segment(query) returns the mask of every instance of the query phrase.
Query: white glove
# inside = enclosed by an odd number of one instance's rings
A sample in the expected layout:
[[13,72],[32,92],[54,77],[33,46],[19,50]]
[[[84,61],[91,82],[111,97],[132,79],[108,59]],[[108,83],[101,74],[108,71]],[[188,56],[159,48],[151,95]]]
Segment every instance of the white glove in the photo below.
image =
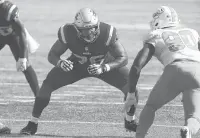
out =
[[65,59],[67,60],[62,60],[62,59],[58,61],[57,66],[61,68],[62,70],[68,72],[66,71],[71,71],[73,68],[73,62],[70,62],[72,61]]
[[105,72],[111,71],[110,70],[110,66],[107,64],[91,64],[93,65],[88,65],[90,66],[86,69],[88,70],[89,74],[94,75],[99,75]]
[[129,112],[131,108],[132,105],[136,105],[135,106],[137,105],[137,101],[135,93],[130,93],[128,92],[125,103],[124,102],[123,112]]
[[27,68],[27,59],[25,58],[19,58],[16,64],[17,71],[25,71]]

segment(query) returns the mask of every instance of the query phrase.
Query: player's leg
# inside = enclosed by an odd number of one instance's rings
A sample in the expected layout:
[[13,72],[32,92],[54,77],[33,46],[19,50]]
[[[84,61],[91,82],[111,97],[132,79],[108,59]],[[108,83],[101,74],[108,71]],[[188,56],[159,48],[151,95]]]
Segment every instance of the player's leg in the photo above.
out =
[[[33,68],[30,63],[31,62],[28,62],[27,69],[24,71],[23,72],[26,78],[26,79],[30,86],[32,91],[33,91],[34,96],[36,96],[36,94],[37,94],[39,90],[39,86],[37,76]],[[11,36],[9,42],[8,40],[8,44],[13,54],[16,61],[19,59],[20,46],[18,45],[20,44],[19,41],[19,37],[15,36]],[[27,50],[26,58],[28,59],[28,52]]]
[[195,135],[197,133],[200,128],[200,96],[200,88],[196,89],[195,89],[184,91],[183,94],[183,101],[182,99],[184,109],[185,117],[185,122],[184,126],[186,126],[181,129],[181,136],[184,138],[191,138],[191,135]]
[[37,130],[38,120],[42,113],[42,112],[49,102],[50,101],[51,93],[59,88],[63,87],[61,86],[66,86],[75,82],[85,77],[86,77],[85,73],[75,70],[74,70],[67,72],[66,72],[59,68],[55,67],[48,73],[48,74],[41,87],[39,92],[36,97],[32,113],[32,117],[27,126],[22,129],[20,133],[22,134],[26,134],[31,135],[35,134]]
[[181,134],[182,138],[191,138],[191,135],[195,135],[198,131],[200,128],[200,71],[199,73],[200,68],[200,64],[196,62],[190,62],[188,66],[184,66],[184,72],[187,72],[188,75],[187,75],[185,80],[183,81],[185,82],[184,86],[187,86],[185,91],[183,91],[183,101],[182,99],[184,109],[185,117],[185,122],[184,126],[181,130]]
[[[0,135],[3,134],[10,134],[11,133],[11,129],[3,124],[4,123],[0,123]],[[6,40],[6,37],[0,36],[0,50],[1,50],[5,47],[6,43],[5,44]]]
[[136,133],[136,138],[144,138],[147,133],[148,130],[151,126],[154,120],[156,110],[157,110],[163,106],[165,104],[172,100],[178,95],[179,95],[181,91],[180,89],[179,80],[178,80],[180,75],[179,74],[176,67],[169,65],[164,69],[164,71],[160,78],[155,85],[150,94],[146,104],[143,109],[140,115],[139,122]]
[[[106,73],[99,76],[100,79],[109,84],[115,87],[123,92],[124,96],[124,101],[126,97],[129,90],[128,84],[128,80],[129,70],[127,67],[123,67],[118,69],[117,69]],[[125,127],[127,131],[136,131],[137,124],[135,116],[136,107],[134,106],[132,106],[130,110],[130,111],[125,114]],[[136,91],[136,98],[138,102],[138,94]]]

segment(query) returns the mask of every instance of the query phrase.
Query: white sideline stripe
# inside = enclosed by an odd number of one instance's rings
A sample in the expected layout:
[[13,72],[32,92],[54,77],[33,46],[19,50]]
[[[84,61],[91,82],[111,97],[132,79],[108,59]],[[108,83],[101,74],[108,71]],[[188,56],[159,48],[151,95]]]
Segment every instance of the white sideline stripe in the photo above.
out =
[[[77,104],[85,104],[100,105],[122,105],[125,103],[121,102],[101,102],[85,101],[63,101],[65,100],[61,101],[55,100],[51,100],[50,103],[62,103]],[[0,99],[1,102],[5,101],[6,102],[9,104],[9,102],[16,102],[25,103],[29,103],[34,102],[34,99],[25,99],[27,100],[21,99]],[[182,105],[176,104],[166,104],[165,107],[182,107]],[[146,103],[139,102],[138,105],[144,106],[145,104]]]
[[[107,122],[90,122],[74,121],[58,120],[41,120],[38,122],[45,123],[54,123],[69,124],[95,124],[110,125],[123,125],[123,123]],[[21,122],[27,122],[30,120],[26,119],[0,119],[0,121],[6,121]],[[160,127],[167,127],[178,128],[182,126],[170,125],[161,125],[153,124],[153,126]]]

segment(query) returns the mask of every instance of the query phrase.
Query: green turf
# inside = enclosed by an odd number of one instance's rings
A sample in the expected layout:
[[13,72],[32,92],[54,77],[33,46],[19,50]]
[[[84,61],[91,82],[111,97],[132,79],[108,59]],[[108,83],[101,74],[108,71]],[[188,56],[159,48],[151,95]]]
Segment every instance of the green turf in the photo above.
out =
[[[107,22],[117,27],[119,32],[120,40],[128,52],[129,60],[128,66],[130,66],[137,53],[142,45],[142,39],[147,31],[148,25],[152,14],[160,5],[168,5],[174,7],[179,14],[182,22],[200,32],[200,0],[121,0],[12,0],[17,4],[20,9],[20,17],[27,29],[41,45],[37,53],[30,56],[32,64],[36,70],[41,85],[48,72],[53,66],[47,61],[47,57],[49,50],[54,42],[57,38],[57,31],[60,26],[68,22],[72,22],[75,14],[79,8],[86,7],[90,7],[96,10],[101,21]],[[123,127],[123,113],[121,112],[123,99],[123,94],[118,90],[110,86],[99,80],[93,78],[89,78],[80,81],[69,87],[64,87],[53,93],[51,101],[49,105],[44,111],[41,117],[38,133],[35,138],[50,137],[97,138],[112,138],[133,137],[134,133],[130,134],[126,132]],[[33,96],[22,73],[16,73],[15,68],[15,62],[8,47],[5,47],[0,54],[0,72],[1,70],[0,86],[1,90],[0,105],[1,118],[3,122],[12,128],[12,135],[4,136],[0,137],[23,137],[17,134],[23,126],[24,127],[31,115],[33,103]],[[156,115],[155,124],[150,130],[147,138],[177,138],[179,134],[179,126],[183,124],[183,114],[180,95],[176,99],[158,111]],[[162,72],[162,66],[154,57],[142,72],[142,75],[139,81],[140,87],[140,102],[137,113],[138,117],[148,96],[150,90],[144,90],[144,85],[152,87]],[[199,132],[194,138],[200,138]],[[24,102],[21,100],[29,100]],[[63,56],[68,56],[68,53]]]

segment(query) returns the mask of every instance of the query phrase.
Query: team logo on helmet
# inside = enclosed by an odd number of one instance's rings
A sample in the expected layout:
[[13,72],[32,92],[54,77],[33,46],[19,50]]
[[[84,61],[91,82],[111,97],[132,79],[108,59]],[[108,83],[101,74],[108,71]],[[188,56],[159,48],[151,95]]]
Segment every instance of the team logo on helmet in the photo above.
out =
[[152,30],[165,28],[166,27],[177,26],[179,24],[179,20],[177,12],[173,9],[173,8],[165,6],[161,6],[155,13],[154,12],[152,18],[153,16],[153,18],[151,22],[150,21],[150,26]]

